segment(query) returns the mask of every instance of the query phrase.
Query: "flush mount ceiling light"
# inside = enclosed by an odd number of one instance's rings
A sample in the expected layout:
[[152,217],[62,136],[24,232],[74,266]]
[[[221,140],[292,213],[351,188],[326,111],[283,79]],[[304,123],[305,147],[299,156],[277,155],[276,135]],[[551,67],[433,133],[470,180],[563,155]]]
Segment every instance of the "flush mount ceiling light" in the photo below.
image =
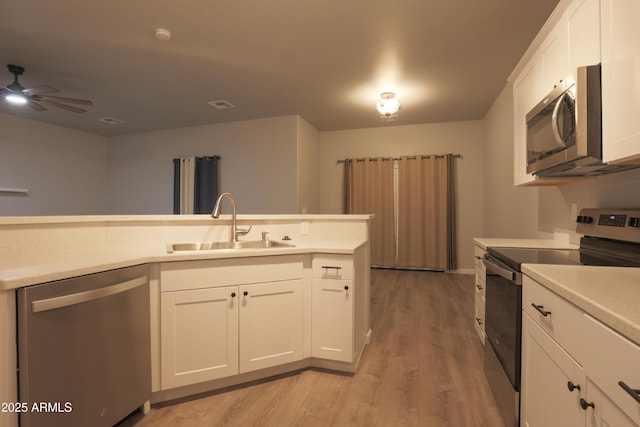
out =
[[160,41],[169,41],[171,38],[171,33],[169,30],[162,28],[156,28],[154,31],[155,38]]
[[400,104],[394,92],[382,92],[378,101],[376,107],[382,118],[387,119],[393,119],[397,117],[397,113],[400,108]]

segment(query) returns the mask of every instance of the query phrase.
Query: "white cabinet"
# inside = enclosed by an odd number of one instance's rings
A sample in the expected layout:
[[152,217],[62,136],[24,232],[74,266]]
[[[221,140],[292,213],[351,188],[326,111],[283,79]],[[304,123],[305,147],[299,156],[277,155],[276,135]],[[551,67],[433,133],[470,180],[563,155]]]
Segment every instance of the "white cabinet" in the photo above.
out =
[[474,292],[475,308],[474,325],[483,345],[485,345],[485,340],[486,336],[485,331],[485,318],[486,296],[486,270],[483,262],[484,254],[487,252],[480,246],[475,244],[474,249],[475,275],[475,283]]
[[166,389],[206,381],[237,374],[238,370],[238,309],[239,303],[238,286],[181,291],[165,292],[161,294],[161,357],[162,361],[161,388]]
[[[640,389],[640,371],[636,368],[640,357],[640,346],[626,339],[553,292],[524,275],[523,289],[522,381],[521,386],[521,426],[533,427],[542,426],[585,426],[590,427],[623,426],[640,427],[640,397],[634,390]],[[631,390],[626,390],[621,386],[621,382],[627,385]]]
[[[237,259],[162,263],[160,267],[160,341],[161,389],[165,390],[279,365],[303,359],[304,334],[303,267],[302,256],[281,256],[251,259]],[[263,283],[250,283],[263,280]]]
[[279,282],[239,286],[240,307],[239,312],[239,325],[240,347],[239,355],[240,365],[240,373],[248,372],[301,360],[303,355],[304,323],[302,280],[291,280]]
[[543,99],[541,98],[549,92],[563,79],[570,73],[568,58],[568,50],[569,46],[568,37],[568,26],[565,12],[561,17],[559,21],[553,28],[542,43],[537,53],[538,61],[538,65],[540,69],[540,91],[537,102]]
[[353,257],[343,255],[322,255],[314,256],[312,264],[312,356],[320,358],[346,362],[353,362],[355,353],[354,332],[354,298],[356,287],[353,278]]
[[536,180],[534,177],[526,172],[527,161],[526,140],[527,129],[526,120],[526,114],[540,101],[541,97],[539,89],[539,74],[537,64],[537,59],[535,56],[524,68],[521,73],[514,82],[513,90],[514,152],[514,185],[518,186],[530,183]]
[[523,338],[522,351],[522,362],[521,426],[534,427],[549,427],[553,426],[572,427],[585,427],[585,413],[580,406],[581,393],[585,386],[584,374],[580,365],[527,315],[523,313],[522,333]]
[[640,92],[640,50],[637,45],[640,38],[640,26],[637,21],[640,14],[640,2],[636,0],[601,0],[601,43],[602,61],[603,161],[617,163],[631,162],[640,163]]
[[600,45],[600,0],[575,0],[568,6],[567,13],[568,47],[568,63],[569,69],[572,73],[577,67],[597,64],[601,62]]

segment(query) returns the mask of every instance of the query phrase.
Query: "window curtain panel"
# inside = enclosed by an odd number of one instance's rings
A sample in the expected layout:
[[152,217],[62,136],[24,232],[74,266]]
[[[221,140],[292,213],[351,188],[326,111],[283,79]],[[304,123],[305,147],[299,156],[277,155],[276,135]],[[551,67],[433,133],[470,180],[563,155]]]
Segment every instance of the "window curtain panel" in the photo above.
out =
[[371,159],[345,160],[344,169],[344,212],[348,214],[374,214],[371,224],[370,238],[371,248],[371,264],[377,266],[391,266],[395,265],[394,205],[393,184],[393,160],[379,158]]
[[174,214],[197,214],[210,213],[213,209],[216,200],[218,196],[218,166],[219,156],[215,156],[195,157],[190,157],[173,159],[174,171],[174,187],[173,210]]
[[344,161],[343,213],[375,214],[371,227],[371,265],[381,267],[444,270],[457,269],[454,154],[442,156],[414,156],[395,159],[348,159]]
[[405,157],[398,160],[398,243],[397,266],[403,268],[422,268],[442,270],[456,268],[455,221],[455,193],[452,155],[440,156],[427,156]]

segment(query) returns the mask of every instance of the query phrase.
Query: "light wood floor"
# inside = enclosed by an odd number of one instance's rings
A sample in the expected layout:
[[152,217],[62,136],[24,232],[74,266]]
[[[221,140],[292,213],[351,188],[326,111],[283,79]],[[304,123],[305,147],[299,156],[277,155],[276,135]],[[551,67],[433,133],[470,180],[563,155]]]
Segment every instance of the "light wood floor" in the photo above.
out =
[[154,408],[142,419],[131,420],[136,427],[155,426],[355,426],[504,427],[482,370],[482,347],[473,328],[473,276],[429,272],[382,270],[372,270],[372,339],[365,351],[356,374],[352,376],[323,371],[308,370],[289,376],[164,407]]

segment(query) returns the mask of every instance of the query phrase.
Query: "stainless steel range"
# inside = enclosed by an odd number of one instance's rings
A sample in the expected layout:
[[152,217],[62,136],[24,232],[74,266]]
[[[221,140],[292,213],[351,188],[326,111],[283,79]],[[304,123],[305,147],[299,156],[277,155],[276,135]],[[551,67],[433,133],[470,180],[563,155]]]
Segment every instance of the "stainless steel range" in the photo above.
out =
[[519,407],[521,352],[522,282],[521,265],[525,263],[540,264],[594,265],[607,266],[640,267],[640,209],[582,209],[576,220],[576,232],[582,235],[579,250],[511,248],[499,248],[489,247],[484,259],[486,270],[486,334],[488,343],[485,347],[485,372],[506,426],[519,426]]

